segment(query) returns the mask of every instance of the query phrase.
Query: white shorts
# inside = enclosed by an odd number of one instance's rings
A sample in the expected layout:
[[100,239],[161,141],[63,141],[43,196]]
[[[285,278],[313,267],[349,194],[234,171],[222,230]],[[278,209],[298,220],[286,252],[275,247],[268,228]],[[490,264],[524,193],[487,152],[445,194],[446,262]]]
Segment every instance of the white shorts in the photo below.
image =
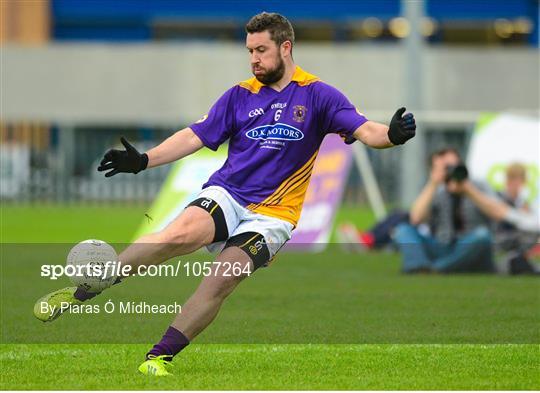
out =
[[[229,238],[247,232],[255,232],[260,234],[264,237],[270,256],[271,260],[279,250],[291,237],[294,226],[289,222],[276,218],[256,213],[240,205],[223,187],[217,186],[209,186],[199,193],[198,198],[206,198],[214,200],[220,207],[223,211],[228,231]],[[215,253],[222,251],[225,245],[226,241],[220,241],[207,246],[208,251]]]

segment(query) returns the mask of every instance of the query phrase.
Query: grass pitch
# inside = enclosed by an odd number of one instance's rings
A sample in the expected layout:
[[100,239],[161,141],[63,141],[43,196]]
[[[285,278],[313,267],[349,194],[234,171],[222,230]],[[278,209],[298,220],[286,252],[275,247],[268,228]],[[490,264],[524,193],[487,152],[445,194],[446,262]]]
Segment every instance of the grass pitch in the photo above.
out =
[[110,345],[3,345],[1,357],[2,365],[2,389],[116,390],[131,389],[175,390],[209,390],[274,389],[278,390],[317,389],[432,389],[488,389],[505,390],[538,388],[538,347],[518,345],[265,345],[213,345],[209,344],[193,345],[175,360],[174,375],[168,378],[148,378],[136,372],[142,353],[148,349],[145,345]]
[[[285,254],[271,267],[246,280],[228,300],[214,324],[176,359],[173,377],[159,380],[138,375],[137,368],[150,345],[160,337],[172,316],[104,315],[65,315],[52,324],[43,324],[32,318],[31,307],[38,296],[67,282],[56,283],[39,277],[34,265],[22,262],[36,254],[36,244],[26,244],[12,257],[2,259],[1,368],[1,389],[105,389],[216,389],[540,389],[540,349],[540,288],[535,277],[504,277],[477,275],[440,276],[404,276],[399,273],[399,256],[386,253],[353,255],[334,250],[326,254]],[[29,207],[2,208],[2,242],[74,242],[88,238],[98,238],[112,242],[126,242],[144,215],[145,207]],[[184,300],[197,284],[195,278],[174,277],[157,279],[134,278],[111,289],[107,298],[97,298],[94,303],[103,304],[108,298],[129,300],[144,299],[156,303]],[[343,211],[339,217],[355,218],[366,228],[369,218],[367,212]]]

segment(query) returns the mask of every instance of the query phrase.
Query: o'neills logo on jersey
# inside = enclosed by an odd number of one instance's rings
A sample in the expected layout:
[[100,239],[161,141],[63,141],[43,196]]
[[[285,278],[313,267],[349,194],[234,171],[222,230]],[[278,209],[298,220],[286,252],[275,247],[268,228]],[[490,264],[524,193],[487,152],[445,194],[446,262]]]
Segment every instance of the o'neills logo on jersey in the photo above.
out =
[[303,139],[304,135],[302,131],[296,128],[286,124],[280,123],[272,125],[265,125],[257,127],[246,132],[246,136],[251,139],[258,140],[265,140],[269,139],[280,140],[287,140],[294,141]]

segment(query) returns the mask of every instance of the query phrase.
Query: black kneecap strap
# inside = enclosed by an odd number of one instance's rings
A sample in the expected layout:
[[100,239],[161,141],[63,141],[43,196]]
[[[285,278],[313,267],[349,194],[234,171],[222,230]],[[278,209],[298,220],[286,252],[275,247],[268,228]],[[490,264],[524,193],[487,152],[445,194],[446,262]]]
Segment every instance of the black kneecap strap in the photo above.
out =
[[267,264],[270,259],[270,253],[264,237],[262,234],[255,232],[245,232],[232,237],[226,242],[225,248],[235,246],[241,249],[249,255],[253,262],[255,270]]
[[214,238],[212,242],[217,242],[226,240],[229,236],[225,217],[223,211],[216,201],[209,198],[199,198],[186,205],[189,206],[196,206],[201,208],[205,210],[212,216],[215,226],[215,233]]

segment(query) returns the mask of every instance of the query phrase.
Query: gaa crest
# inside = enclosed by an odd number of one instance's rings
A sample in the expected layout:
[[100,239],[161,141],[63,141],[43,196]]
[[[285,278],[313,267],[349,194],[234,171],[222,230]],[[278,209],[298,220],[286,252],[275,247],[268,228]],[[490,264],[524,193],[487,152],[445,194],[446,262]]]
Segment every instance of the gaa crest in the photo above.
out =
[[305,118],[307,112],[307,108],[305,106],[301,105],[295,105],[293,108],[293,119],[297,122],[302,122],[306,119]]

